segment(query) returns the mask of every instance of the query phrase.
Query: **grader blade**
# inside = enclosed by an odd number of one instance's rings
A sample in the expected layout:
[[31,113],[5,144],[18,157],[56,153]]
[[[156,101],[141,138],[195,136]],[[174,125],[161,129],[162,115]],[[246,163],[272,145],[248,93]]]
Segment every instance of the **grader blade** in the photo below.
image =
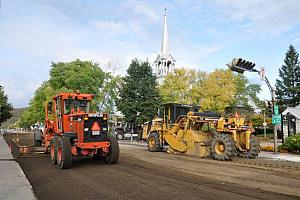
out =
[[184,143],[178,140],[177,136],[175,134],[171,134],[169,135],[165,135],[165,139],[166,141],[172,149],[177,151],[183,153],[187,151],[187,145]]

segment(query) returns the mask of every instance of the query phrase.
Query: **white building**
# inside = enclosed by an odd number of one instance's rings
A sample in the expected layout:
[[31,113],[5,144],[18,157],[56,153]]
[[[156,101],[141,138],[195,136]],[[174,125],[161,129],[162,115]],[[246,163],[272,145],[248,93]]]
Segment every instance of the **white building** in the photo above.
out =
[[295,106],[297,107],[289,107],[282,113],[283,121],[282,129],[283,133],[283,138],[285,138],[292,135],[299,134],[300,132],[300,106]]
[[168,33],[167,20],[166,10],[165,8],[164,20],[163,31],[163,35],[161,47],[161,50],[156,59],[154,62],[155,73],[157,77],[157,80],[159,84],[163,84],[162,83],[165,77],[168,73],[173,71],[175,66],[175,60],[171,54],[170,52],[169,39]]

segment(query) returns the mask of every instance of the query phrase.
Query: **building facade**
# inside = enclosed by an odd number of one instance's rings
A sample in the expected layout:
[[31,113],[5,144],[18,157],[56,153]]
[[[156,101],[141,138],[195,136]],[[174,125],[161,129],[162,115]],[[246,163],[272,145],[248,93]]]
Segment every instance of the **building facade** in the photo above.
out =
[[283,137],[284,139],[289,136],[293,135],[298,134],[300,133],[300,106],[295,106],[297,107],[288,107],[282,114],[282,123],[283,121],[282,127]]

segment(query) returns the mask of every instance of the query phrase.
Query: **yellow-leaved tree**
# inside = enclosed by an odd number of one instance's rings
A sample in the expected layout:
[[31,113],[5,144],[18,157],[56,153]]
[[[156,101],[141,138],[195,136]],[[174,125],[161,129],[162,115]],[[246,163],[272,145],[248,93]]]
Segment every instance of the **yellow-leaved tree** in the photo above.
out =
[[174,69],[174,72],[167,75],[163,83],[159,88],[160,94],[162,98],[163,103],[171,103],[194,104],[198,105],[199,103],[199,98],[197,97],[198,93],[195,89],[195,86],[201,85],[202,81],[207,78],[207,73],[205,72],[196,71],[192,69],[176,68],[178,69]]
[[202,82],[202,84],[197,87],[201,101],[200,106],[201,104],[201,110],[209,110],[213,111],[220,112],[224,111],[225,107],[229,105],[233,102],[235,94],[236,94],[236,86],[235,84],[233,75],[231,71],[227,70],[220,69],[216,69],[216,70],[208,75],[207,79]]

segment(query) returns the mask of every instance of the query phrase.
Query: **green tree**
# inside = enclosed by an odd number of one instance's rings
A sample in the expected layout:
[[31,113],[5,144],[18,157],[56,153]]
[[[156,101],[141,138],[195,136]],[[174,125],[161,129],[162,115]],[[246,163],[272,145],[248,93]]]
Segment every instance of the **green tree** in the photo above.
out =
[[69,90],[74,91],[78,90],[82,93],[91,93],[96,95],[100,92],[99,90],[102,86],[104,80],[105,74],[98,64],[90,61],[75,60],[71,62],[66,63],[60,62],[56,63],[52,63],[50,74],[50,80],[49,78],[50,85],[55,91],[60,90]]
[[4,94],[4,91],[2,86],[0,86],[0,125],[7,120],[12,117],[11,111],[12,111],[13,109],[12,105],[8,102],[8,98],[7,95]]
[[104,81],[103,86],[100,90],[100,92],[98,96],[97,95],[95,101],[99,102],[98,106],[98,110],[101,112],[105,112],[110,114],[114,114],[116,106],[116,102],[118,97],[118,94],[120,89],[120,85],[122,80],[121,76],[114,76],[110,73],[106,73]]
[[34,93],[34,97],[30,100],[28,109],[21,115],[21,120],[19,125],[22,127],[28,127],[37,122],[44,122],[45,116],[45,104],[50,101],[51,101],[53,94],[54,96],[54,91],[50,85],[49,81],[45,81]]
[[124,77],[120,88],[119,97],[117,101],[117,106],[120,111],[125,115],[125,120],[130,123],[141,124],[146,121],[150,120],[156,115],[160,102],[159,93],[157,87],[156,77],[152,74],[152,69],[148,61],[144,62],[140,62],[136,59],[133,59],[127,71],[127,75]]
[[236,87],[236,91],[232,104],[232,106],[240,105],[244,107],[245,107],[248,112],[254,112],[253,110],[253,106],[254,106],[261,109],[264,107],[264,103],[257,97],[257,95],[261,90],[261,88],[259,84],[250,84],[247,78],[242,74],[238,73],[234,73],[234,80],[233,78]]
[[60,92],[74,92],[78,90],[82,93],[90,93],[95,94],[95,100],[92,105],[94,110],[95,110],[98,104],[104,100],[101,97],[101,90],[105,76],[105,74],[96,62],[76,60],[71,62],[66,63],[60,62],[56,63],[52,63],[49,80],[44,82],[35,92],[34,97],[30,100],[29,107],[22,115],[21,118],[20,126],[27,127],[37,122],[43,122],[45,117],[45,112],[44,107],[47,102],[52,100],[52,97],[56,94]]
[[283,66],[279,69],[279,79],[276,80],[276,93],[279,104],[280,105],[282,110],[289,106],[294,107],[299,104],[300,100],[300,68],[298,59],[299,55],[296,50],[292,45],[290,45],[285,57]]

